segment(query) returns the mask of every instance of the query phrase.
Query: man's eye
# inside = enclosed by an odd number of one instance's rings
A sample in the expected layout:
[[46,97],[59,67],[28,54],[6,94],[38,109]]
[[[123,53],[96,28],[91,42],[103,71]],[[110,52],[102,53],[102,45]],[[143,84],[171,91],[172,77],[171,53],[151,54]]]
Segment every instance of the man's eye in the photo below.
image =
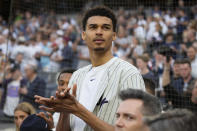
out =
[[24,119],[24,116],[20,116],[21,119]]
[[127,120],[132,120],[135,119],[131,116],[127,116]]
[[96,29],[96,26],[90,26],[89,29]]
[[63,86],[65,82],[61,81],[57,84],[59,84],[59,86]]
[[116,118],[119,118],[121,116],[118,114],[116,114]]
[[111,28],[107,26],[102,27],[106,30],[109,30]]

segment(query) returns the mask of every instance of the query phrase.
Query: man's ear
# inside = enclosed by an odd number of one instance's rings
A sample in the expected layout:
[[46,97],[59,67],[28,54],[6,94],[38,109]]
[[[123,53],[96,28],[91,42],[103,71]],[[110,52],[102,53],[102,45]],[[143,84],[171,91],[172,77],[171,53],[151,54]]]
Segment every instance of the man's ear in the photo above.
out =
[[83,40],[85,40],[86,34],[86,32],[84,30],[81,35]]
[[115,41],[117,36],[116,32],[113,32],[113,36],[112,40]]

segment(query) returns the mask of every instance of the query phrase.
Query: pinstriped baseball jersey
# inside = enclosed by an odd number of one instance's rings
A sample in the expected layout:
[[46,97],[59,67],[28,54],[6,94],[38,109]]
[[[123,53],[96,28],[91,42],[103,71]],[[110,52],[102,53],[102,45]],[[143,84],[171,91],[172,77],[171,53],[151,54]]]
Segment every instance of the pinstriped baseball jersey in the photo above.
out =
[[[110,124],[114,124],[115,118],[115,114],[120,102],[119,97],[118,99],[118,94],[121,90],[129,88],[145,90],[145,86],[142,77],[139,72],[134,66],[127,62],[119,58],[116,58],[112,64],[108,67],[106,72],[99,83],[99,89],[97,94],[94,99],[95,103],[95,105],[93,113],[99,118]],[[76,71],[72,76],[72,77],[69,83],[69,87],[72,87],[73,84],[77,84],[77,98],[75,99],[79,100],[80,92],[83,82],[83,81],[86,76],[87,72],[91,70],[92,66],[90,65]],[[75,127],[73,126],[78,126],[74,124],[71,114],[71,130]],[[89,131],[93,130],[87,124],[84,130],[85,131]]]

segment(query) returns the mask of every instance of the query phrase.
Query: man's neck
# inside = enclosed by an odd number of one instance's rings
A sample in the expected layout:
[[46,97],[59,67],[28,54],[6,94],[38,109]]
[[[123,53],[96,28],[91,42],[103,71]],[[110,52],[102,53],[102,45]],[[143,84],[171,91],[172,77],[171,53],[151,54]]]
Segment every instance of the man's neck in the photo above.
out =
[[111,52],[112,51],[108,51],[103,53],[98,53],[94,51],[92,52],[90,52],[90,59],[93,67],[99,66],[104,64],[108,62],[112,57],[113,59],[113,56]]

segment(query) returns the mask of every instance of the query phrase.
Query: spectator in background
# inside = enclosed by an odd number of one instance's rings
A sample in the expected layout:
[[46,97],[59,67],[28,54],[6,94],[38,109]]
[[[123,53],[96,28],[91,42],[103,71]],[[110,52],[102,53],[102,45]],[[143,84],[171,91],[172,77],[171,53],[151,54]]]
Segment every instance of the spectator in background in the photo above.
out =
[[187,15],[186,15],[184,10],[182,9],[178,9],[178,15],[177,28],[177,32],[178,42],[180,42],[184,39],[182,39],[182,34],[187,27],[188,23],[188,19]]
[[74,53],[72,49],[69,45],[68,42],[69,42],[69,38],[68,37],[64,37],[63,44],[64,42],[64,48],[62,50],[62,58],[61,65],[61,69],[67,69],[72,68],[72,64],[73,60],[72,60],[74,56]]
[[164,90],[167,100],[170,100],[171,101],[173,106],[176,108],[185,108],[190,110],[194,112],[195,113],[197,113],[197,81],[193,82],[195,83],[192,83],[191,91],[190,95],[183,95],[178,93],[174,88],[175,87],[169,86],[171,85],[164,86]]
[[25,73],[27,81],[27,84],[23,84],[23,85],[19,90],[19,92],[22,96],[22,101],[31,103],[34,107],[35,109],[39,110],[38,106],[39,105],[34,102],[34,95],[39,95],[44,96],[45,94],[46,84],[44,80],[37,75],[37,66],[32,64],[27,64],[25,67]]
[[172,72],[171,69],[172,60],[169,62],[165,61],[167,60],[165,58],[164,69],[164,70],[162,78],[162,86],[166,86],[169,85],[176,89],[179,94],[183,94],[183,78],[181,76],[181,70],[180,68],[181,60],[178,59],[174,61]]
[[137,65],[138,68],[142,76],[146,78],[152,79],[155,84],[157,84],[158,80],[157,79],[153,73],[153,72],[148,69],[148,65],[149,59],[146,55],[141,55],[143,56],[138,56],[136,61]]
[[178,44],[174,41],[174,35],[169,33],[170,34],[166,34],[165,36],[165,40],[164,45],[169,47],[176,51],[180,50],[179,49],[179,48]]
[[16,131],[20,131],[20,127],[25,118],[29,117],[28,116],[36,113],[36,111],[32,105],[26,102],[21,102],[23,103],[18,104],[16,108],[14,110],[14,122],[16,126]]
[[24,69],[25,63],[24,58],[24,54],[23,54],[19,52],[18,53],[16,56],[15,61],[13,59],[14,65],[15,67],[19,68],[19,69],[24,77]]
[[177,109],[176,110],[168,111],[164,113],[159,114],[155,116],[147,117],[144,120],[144,122],[147,126],[146,130],[142,130],[145,131],[196,131],[197,127],[197,119],[195,114],[187,110],[183,110]]
[[122,101],[119,106],[117,110],[116,114],[115,131],[123,131],[121,130],[128,131],[141,131],[144,129],[143,122],[143,117],[155,115],[161,113],[162,110],[161,107],[159,100],[155,97],[147,93],[140,90],[128,89],[126,90],[124,90],[119,93],[119,96]]
[[56,43],[52,43],[51,48],[52,46],[52,51],[50,55],[50,71],[53,72],[58,72],[60,69],[60,63],[62,59],[61,49],[60,51],[59,48],[57,44]]
[[192,68],[191,69],[191,64],[189,60],[190,59],[184,59],[181,61],[180,68],[180,75],[183,79],[183,83],[184,81],[183,85],[183,89],[181,89],[184,93],[185,94],[189,93],[190,95],[191,93],[191,89],[190,87],[192,83],[194,80],[194,79],[191,74]]
[[14,67],[10,70],[10,77],[7,77],[6,80],[4,80],[3,84],[6,85],[6,97],[4,106],[3,111],[5,115],[9,117],[13,117],[14,115],[14,110],[18,104],[19,102],[19,94],[18,92],[20,88],[21,84],[20,82],[22,78],[21,73],[19,69],[20,68]]
[[192,77],[197,78],[197,58],[196,47],[192,46],[188,48],[187,51],[187,56],[189,59],[191,63],[191,64],[192,72],[191,70]]
[[118,47],[119,45],[118,52],[120,52],[120,58],[124,58],[129,51],[129,44],[130,46],[129,42],[130,44],[129,40],[130,41],[127,36],[127,33],[124,26],[123,25],[119,25],[118,28],[118,32],[117,39],[114,41],[116,45],[117,43]]
[[50,57],[51,49],[49,44],[48,37],[45,35],[41,36],[43,37],[42,40],[42,44],[41,48],[42,46],[40,53],[39,51],[40,57],[40,63],[43,71],[49,72],[47,71],[49,71]]

